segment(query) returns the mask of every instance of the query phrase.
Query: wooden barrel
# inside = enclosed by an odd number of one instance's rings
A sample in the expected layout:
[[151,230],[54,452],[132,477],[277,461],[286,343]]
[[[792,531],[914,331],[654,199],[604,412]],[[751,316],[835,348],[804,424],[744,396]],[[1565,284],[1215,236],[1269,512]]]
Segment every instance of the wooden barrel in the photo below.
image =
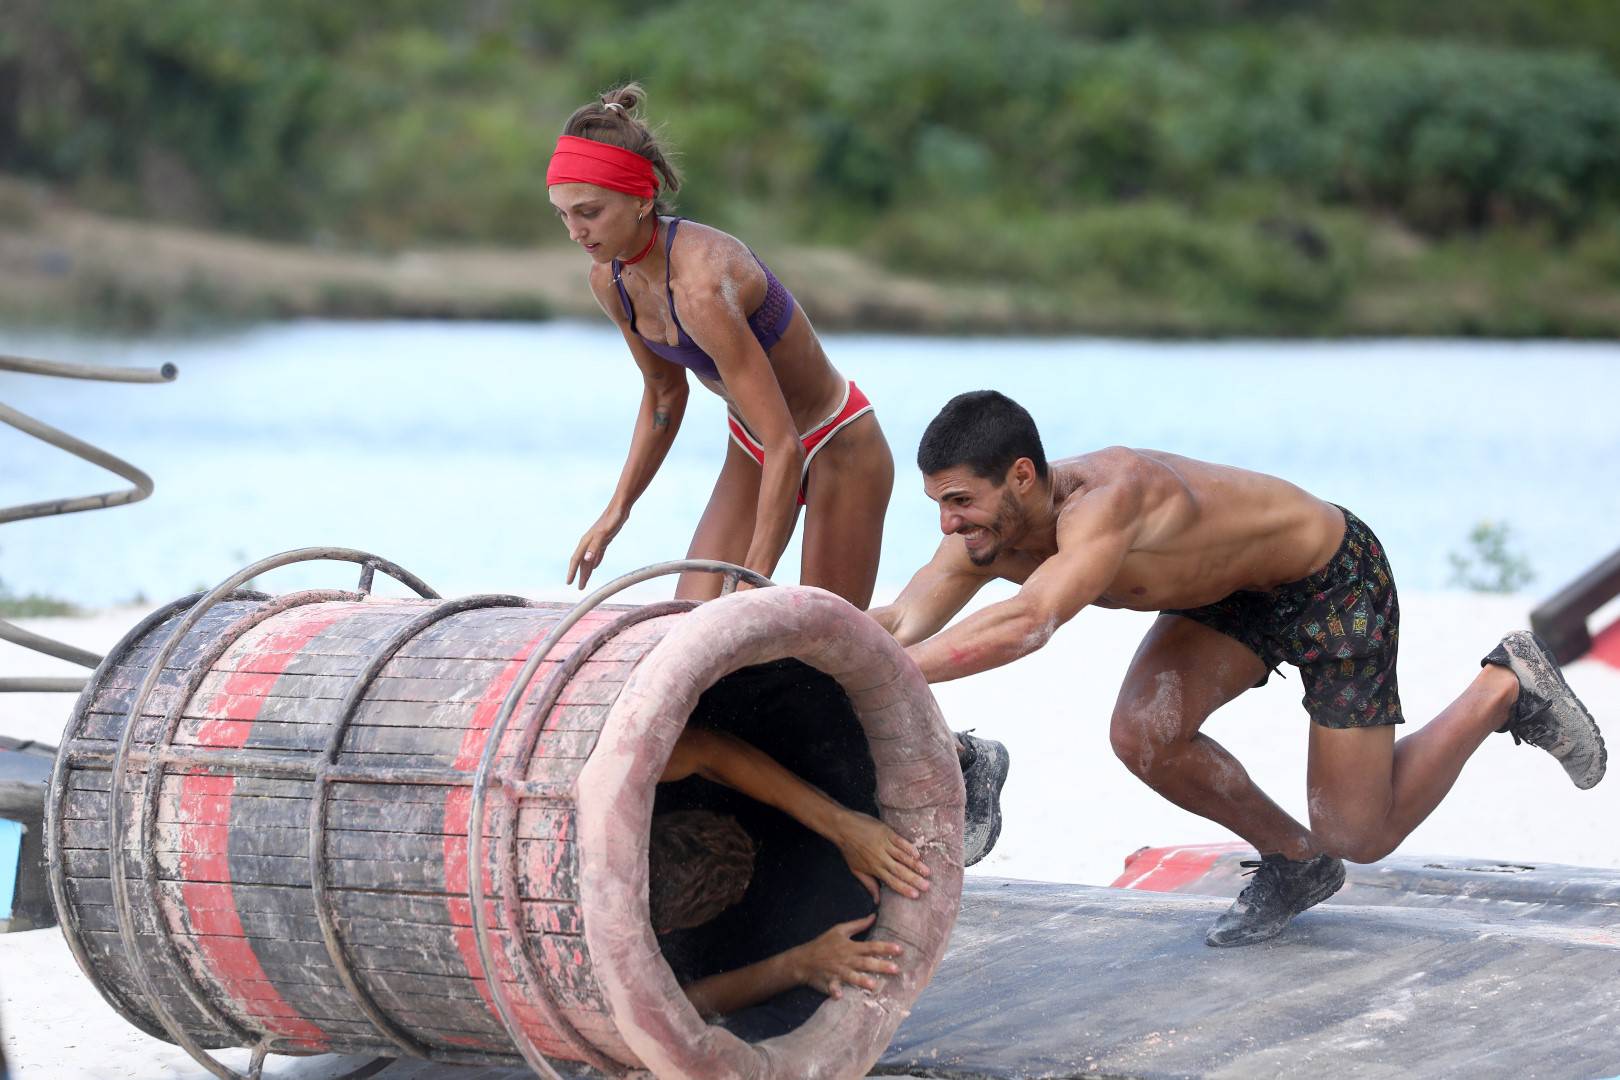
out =
[[[199,615],[178,603],[139,625],[105,660],[78,701],[59,751],[47,829],[54,896],[74,955],[110,1003],[137,1026],[193,1050],[249,1045],[261,1052],[407,1055],[457,1063],[527,1062],[546,1076],[554,1059],[583,1062],[608,1075],[645,1068],[664,1078],[859,1076],[875,1061],[942,955],[959,899],[962,789],[950,735],[920,674],[886,633],[845,602],[820,590],[781,587],[747,591],[706,603],[574,608],[501,596],[396,601],[328,591],[221,599]],[[735,674],[790,662],[798,679],[821,680],[866,736],[883,819],[926,851],[934,888],[916,901],[885,891],[873,935],[906,944],[902,975],[824,1005],[793,1033],[750,1045],[698,1017],[660,957],[647,912],[647,839],[656,780],[701,695]],[[116,830],[123,858],[110,858]]]

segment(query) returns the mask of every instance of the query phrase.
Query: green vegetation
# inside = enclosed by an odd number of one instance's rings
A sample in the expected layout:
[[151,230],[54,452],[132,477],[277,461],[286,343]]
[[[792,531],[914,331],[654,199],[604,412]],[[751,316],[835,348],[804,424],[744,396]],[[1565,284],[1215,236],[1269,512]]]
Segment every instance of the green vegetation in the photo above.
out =
[[0,582],[0,619],[68,616],[83,615],[82,609],[73,604],[55,597],[35,593],[22,596],[14,595]]
[[[0,98],[0,169],[51,181],[93,208],[380,252],[419,244],[531,244],[561,241],[544,195],[543,166],[563,117],[598,88],[639,78],[685,165],[682,211],[741,233],[757,246],[833,245],[930,281],[1013,285],[1029,325],[1163,333],[1348,332],[1616,334],[1620,318],[1620,9],[1602,0],[1193,0],[789,2],[602,0],[374,0],[362,5],[310,0],[75,0],[10,0],[0,18]],[[390,301],[356,294],[333,302],[365,313]]]
[[1499,593],[1518,593],[1535,580],[1535,574],[1526,557],[1512,549],[1511,528],[1505,523],[1481,521],[1469,533],[1467,553],[1452,552],[1447,555],[1452,568],[1451,585],[1476,592]]

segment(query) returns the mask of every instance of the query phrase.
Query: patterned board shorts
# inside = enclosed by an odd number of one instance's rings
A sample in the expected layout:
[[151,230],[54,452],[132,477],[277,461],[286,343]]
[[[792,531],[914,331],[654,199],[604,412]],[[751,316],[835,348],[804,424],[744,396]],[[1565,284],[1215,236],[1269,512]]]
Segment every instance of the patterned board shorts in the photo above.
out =
[[1314,722],[1329,728],[1365,727],[1403,723],[1396,676],[1399,606],[1392,572],[1380,542],[1364,522],[1340,506],[1347,527],[1341,545],[1325,567],[1303,579],[1265,592],[1240,591],[1204,607],[1166,612],[1197,621],[1246,645],[1269,669],[1255,686],[1265,685],[1270,672],[1286,661],[1300,669],[1304,704]]

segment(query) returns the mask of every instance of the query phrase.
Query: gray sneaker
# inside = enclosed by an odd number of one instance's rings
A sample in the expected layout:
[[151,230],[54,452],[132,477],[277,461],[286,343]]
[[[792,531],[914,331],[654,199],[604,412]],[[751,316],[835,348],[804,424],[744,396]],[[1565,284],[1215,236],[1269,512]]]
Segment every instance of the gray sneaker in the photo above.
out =
[[1206,944],[1217,947],[1242,946],[1270,939],[1280,933],[1296,915],[1327,899],[1341,888],[1345,880],[1344,865],[1340,859],[1324,853],[1308,860],[1290,860],[1280,854],[1266,854],[1260,859],[1240,862],[1241,867],[1251,868],[1251,878],[1229,910],[1220,917],[1206,936]]
[[1006,747],[998,741],[978,738],[960,731],[956,736],[962,748],[959,754],[966,794],[963,852],[963,866],[972,866],[989,854],[998,839],[1002,821],[999,798],[1008,774],[1010,761]]
[[1553,655],[1541,640],[1528,631],[1516,631],[1507,635],[1480,663],[1505,667],[1517,677],[1521,689],[1506,724],[1498,730],[1512,734],[1516,743],[1527,742],[1544,750],[1559,761],[1578,789],[1590,789],[1603,778],[1606,767],[1606,748],[1595,721],[1567,684]]

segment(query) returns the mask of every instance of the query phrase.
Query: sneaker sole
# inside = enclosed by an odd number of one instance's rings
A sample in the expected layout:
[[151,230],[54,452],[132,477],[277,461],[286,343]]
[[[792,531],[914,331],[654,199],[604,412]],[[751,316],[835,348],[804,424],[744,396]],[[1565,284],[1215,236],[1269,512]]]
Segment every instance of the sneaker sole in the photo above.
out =
[[[1596,748],[1594,762],[1580,778],[1565,770],[1578,789],[1588,790],[1601,781],[1606,773],[1606,746],[1596,721],[1568,684],[1550,650],[1540,638],[1533,634],[1525,634],[1536,650],[1540,671],[1527,664],[1524,672],[1513,667],[1509,667],[1519,679],[1552,684],[1557,688],[1557,694],[1545,694],[1539,686],[1534,691],[1552,702],[1549,707],[1559,713],[1561,721],[1572,726],[1584,726]],[[1517,661],[1521,659],[1509,651],[1510,660]]]
[[[992,813],[988,837],[982,849],[970,859],[964,854],[964,868],[974,865],[988,855],[993,849],[998,840],[1002,825],[1002,815],[1000,809],[1000,796],[1010,770],[1010,756],[1003,745],[995,742],[993,751],[997,767],[994,771],[995,779],[992,794]],[[990,740],[980,742],[980,747],[988,747]]]

